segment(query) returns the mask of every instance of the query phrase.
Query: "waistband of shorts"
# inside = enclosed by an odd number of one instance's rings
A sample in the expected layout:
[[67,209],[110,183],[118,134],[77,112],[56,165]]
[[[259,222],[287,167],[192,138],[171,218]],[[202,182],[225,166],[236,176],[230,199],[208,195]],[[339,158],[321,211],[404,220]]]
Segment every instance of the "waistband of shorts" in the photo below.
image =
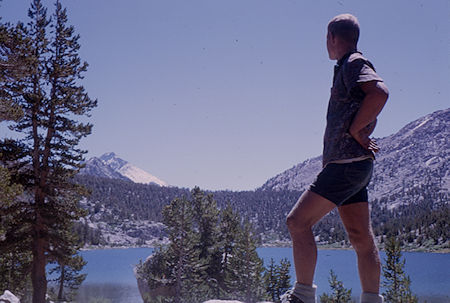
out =
[[371,155],[366,155],[358,157],[347,159],[335,160],[328,162],[327,165],[332,163],[337,164],[346,164],[355,162],[362,161],[369,159],[374,160],[374,157]]

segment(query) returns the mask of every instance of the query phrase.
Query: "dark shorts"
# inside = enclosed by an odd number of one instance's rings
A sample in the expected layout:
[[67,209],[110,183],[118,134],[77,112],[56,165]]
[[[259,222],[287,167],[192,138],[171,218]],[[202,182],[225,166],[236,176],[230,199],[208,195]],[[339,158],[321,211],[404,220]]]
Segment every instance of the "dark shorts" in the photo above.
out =
[[311,185],[309,190],[329,200],[338,206],[361,202],[368,202],[367,186],[371,178],[373,170],[373,159],[367,159],[365,160],[342,164],[332,163],[328,164],[319,174],[315,180]]

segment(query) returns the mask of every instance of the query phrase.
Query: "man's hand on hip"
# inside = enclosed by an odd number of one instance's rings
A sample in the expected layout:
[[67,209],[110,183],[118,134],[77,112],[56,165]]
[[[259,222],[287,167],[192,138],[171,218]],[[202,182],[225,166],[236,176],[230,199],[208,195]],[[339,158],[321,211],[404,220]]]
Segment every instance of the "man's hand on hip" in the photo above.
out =
[[374,140],[369,137],[373,132],[375,128],[377,121],[378,120],[376,120],[371,123],[362,129],[358,131],[351,128],[350,128],[349,132],[352,137],[363,147],[368,150],[375,152],[379,152],[379,148],[375,140]]

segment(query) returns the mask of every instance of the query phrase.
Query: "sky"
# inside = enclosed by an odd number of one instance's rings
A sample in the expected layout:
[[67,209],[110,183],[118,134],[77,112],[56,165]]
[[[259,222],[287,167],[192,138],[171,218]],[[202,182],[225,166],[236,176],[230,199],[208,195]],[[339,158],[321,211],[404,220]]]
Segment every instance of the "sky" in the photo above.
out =
[[[68,10],[69,22],[80,36],[80,57],[89,63],[89,68],[82,83],[91,97],[98,99],[98,107],[92,111],[93,134],[82,140],[81,147],[88,150],[87,158],[111,152],[174,186],[215,190],[252,190],[259,187],[270,178],[307,159],[321,154],[326,112],[335,61],[329,60],[326,48],[326,28],[330,18],[342,13],[351,13],[358,17],[362,29],[358,48],[374,65],[390,90],[389,100],[379,118],[374,136],[380,138],[396,132],[407,123],[437,110],[448,108],[450,103],[450,0],[384,0],[372,1],[350,0],[327,1],[323,0],[128,0],[61,0]],[[0,4],[0,15],[4,22],[28,21],[27,10],[31,1],[19,0],[3,0]],[[54,1],[43,1],[50,13],[54,11]]]

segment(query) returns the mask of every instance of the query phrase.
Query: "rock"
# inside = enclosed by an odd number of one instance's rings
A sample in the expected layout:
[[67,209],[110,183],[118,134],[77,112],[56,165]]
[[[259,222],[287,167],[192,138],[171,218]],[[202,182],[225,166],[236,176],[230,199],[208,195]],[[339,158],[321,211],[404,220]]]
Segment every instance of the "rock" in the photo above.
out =
[[0,297],[0,302],[3,303],[20,303],[20,300],[13,294],[8,290],[5,290],[4,294],[1,296]]
[[[246,302],[231,300],[210,300],[203,302],[204,303],[244,303]],[[271,302],[265,301],[263,302],[257,302],[260,303],[273,303]]]
[[[174,296],[174,287],[162,284],[153,288],[149,288],[148,282],[144,276],[143,278],[139,272],[138,267],[134,267],[134,272],[137,282],[139,291],[144,302],[145,303],[153,301],[159,296]],[[142,266],[145,266],[147,262],[151,262],[152,258],[156,255],[152,254],[146,260]]]

